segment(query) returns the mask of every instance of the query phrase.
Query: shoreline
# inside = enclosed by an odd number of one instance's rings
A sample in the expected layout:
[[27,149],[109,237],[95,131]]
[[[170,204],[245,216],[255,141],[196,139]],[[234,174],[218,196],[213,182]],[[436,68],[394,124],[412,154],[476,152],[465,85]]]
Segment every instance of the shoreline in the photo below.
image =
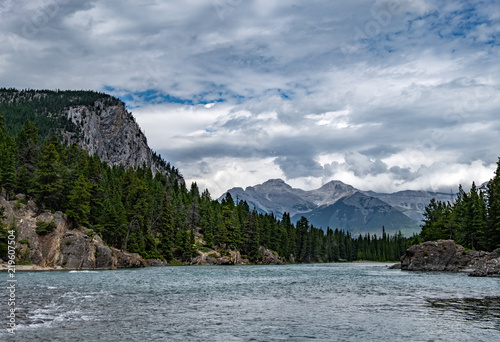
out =
[[[15,265],[15,272],[42,272],[65,271],[110,271],[122,269],[137,269],[137,267],[130,267],[111,269],[113,268],[80,268],[76,269],[72,268],[64,268],[60,266],[50,267],[45,267],[37,265]],[[361,260],[363,261],[341,262],[333,262],[330,264],[361,264],[376,263],[382,266],[390,268],[399,264],[394,264],[389,262],[385,262],[371,261]],[[143,267],[141,268],[158,267],[167,267],[190,266],[221,266],[219,265],[154,265]],[[0,263],[0,273],[8,272],[8,263]],[[247,266],[260,265],[258,264],[244,264],[240,265],[223,265],[226,266]],[[328,263],[306,263],[304,264],[315,265],[327,264]],[[290,264],[282,264],[285,265],[292,265]]]

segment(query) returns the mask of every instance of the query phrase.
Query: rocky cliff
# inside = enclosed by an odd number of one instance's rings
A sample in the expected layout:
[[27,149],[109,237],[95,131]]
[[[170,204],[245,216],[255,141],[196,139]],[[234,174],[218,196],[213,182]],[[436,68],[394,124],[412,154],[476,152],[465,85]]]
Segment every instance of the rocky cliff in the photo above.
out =
[[[6,222],[11,226],[13,221],[17,229],[16,237],[17,265],[32,265],[52,269],[107,269],[143,267],[149,264],[139,254],[125,252],[105,245],[101,238],[90,230],[83,227],[79,229],[70,229],[70,225],[63,214],[59,212],[52,213],[49,211],[45,211],[38,215],[39,209],[32,200],[22,205],[20,201],[7,201],[0,196],[0,206],[5,207]],[[48,234],[37,234],[37,222],[49,223],[53,221],[54,229]]]
[[438,241],[430,241],[410,247],[401,258],[401,269],[413,271],[438,271],[461,272],[467,272],[473,276],[500,276],[500,248],[491,253],[482,251],[468,250],[461,246],[456,244],[453,240],[440,240]]
[[145,165],[153,171],[153,175],[156,171],[164,172],[158,164],[154,162],[152,152],[148,145],[147,140],[131,113],[126,110],[124,103],[118,101],[118,104],[111,105],[104,99],[95,101],[94,105],[83,105],[66,108],[62,114],[73,123],[75,124],[78,129],[77,133],[67,132],[63,132],[66,142],[69,144],[75,143],[90,154],[99,156],[100,160],[112,166],[121,166],[137,168]]

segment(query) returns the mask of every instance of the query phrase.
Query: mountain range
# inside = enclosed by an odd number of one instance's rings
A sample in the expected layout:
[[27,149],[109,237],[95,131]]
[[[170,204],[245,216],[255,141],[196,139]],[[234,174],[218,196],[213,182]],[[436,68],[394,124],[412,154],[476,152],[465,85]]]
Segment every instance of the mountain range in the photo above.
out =
[[340,181],[336,180],[328,182],[318,189],[308,191],[292,187],[280,179],[271,179],[261,184],[245,188],[237,187],[228,190],[234,200],[238,201],[242,200],[247,202],[250,208],[255,208],[258,212],[272,214],[279,218],[286,212],[290,214],[293,222],[297,221],[303,216],[307,218],[310,223],[325,230],[329,227],[346,230],[354,234],[380,234],[383,226],[386,232],[392,234],[401,231],[404,235],[409,236],[420,231],[420,224],[423,217],[424,210],[432,198],[442,201],[453,201],[453,195],[449,193],[407,190],[393,193],[379,193],[372,191],[362,191]]

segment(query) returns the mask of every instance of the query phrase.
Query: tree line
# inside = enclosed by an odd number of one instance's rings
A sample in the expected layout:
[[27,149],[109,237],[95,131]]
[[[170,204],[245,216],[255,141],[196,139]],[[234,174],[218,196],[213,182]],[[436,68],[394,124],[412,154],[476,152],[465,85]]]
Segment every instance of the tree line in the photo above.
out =
[[437,201],[433,198],[425,209],[424,218],[421,234],[421,239],[425,241],[443,239],[452,239],[467,248],[473,249],[490,251],[500,247],[500,158],[499,158],[494,176],[486,185],[479,187],[473,182],[469,192],[465,192],[460,184],[454,203]]
[[139,169],[109,166],[75,145],[65,146],[56,136],[42,137],[35,123],[26,119],[16,135],[6,134],[5,119],[0,115],[0,187],[7,199],[12,199],[15,194],[22,193],[35,201],[41,210],[63,211],[75,229],[81,225],[92,229],[95,234],[99,234],[108,245],[131,252],[136,252],[147,258],[159,258],[169,261],[173,260],[188,261],[197,254],[197,250],[219,249],[223,251],[238,250],[253,263],[262,257],[260,246],[272,250],[285,260],[291,262],[320,262],[366,260],[398,260],[409,245],[409,240],[400,234],[389,236],[383,230],[381,236],[371,235],[353,237],[350,233],[340,229],[323,230],[312,226],[304,216],[294,225],[286,212],[282,218],[258,212],[244,201],[235,202],[229,193],[220,202],[211,198],[208,190],[200,191],[195,182],[188,189],[175,168],[170,168],[168,172],[154,174],[145,165]]

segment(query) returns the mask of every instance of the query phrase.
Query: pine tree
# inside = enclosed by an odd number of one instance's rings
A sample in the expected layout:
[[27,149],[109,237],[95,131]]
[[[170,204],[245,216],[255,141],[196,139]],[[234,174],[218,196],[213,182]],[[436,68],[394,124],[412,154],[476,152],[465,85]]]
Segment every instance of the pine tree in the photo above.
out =
[[[6,228],[6,224],[4,222],[5,218],[6,220],[5,211],[5,207],[1,206],[0,207],[0,258],[7,260],[8,248],[8,237],[9,233],[8,232],[5,228]],[[0,120],[3,118],[0,115]],[[1,121],[0,121],[0,125],[1,125]]]
[[13,192],[16,187],[16,172],[15,168],[16,160],[16,156],[12,139],[5,133],[5,120],[3,116],[0,116],[0,189],[3,187],[7,192],[7,200]]
[[244,251],[252,261],[256,261],[259,257],[260,238],[259,215],[255,209],[247,218],[244,224],[244,228],[246,239],[246,245],[244,245]]
[[309,254],[309,223],[307,219],[303,215],[296,225],[297,234],[296,247],[296,255],[298,260],[303,262],[307,261]]
[[33,177],[31,176],[29,171],[26,165],[23,165],[20,169],[19,171],[17,183],[17,189],[16,189],[18,193],[22,193],[27,195],[31,195],[33,190]]
[[204,236],[205,242],[208,246],[212,246],[215,232],[215,216],[209,191],[205,190],[202,194],[200,201],[200,222],[201,230]]
[[174,239],[174,228],[173,209],[172,202],[170,198],[167,193],[165,193],[161,217],[160,226],[160,234],[161,232],[160,242],[159,246],[160,252],[167,261],[173,260],[173,255],[172,251]]
[[10,196],[14,194],[14,191],[17,187],[17,179],[15,155],[14,147],[10,139],[7,139],[5,146],[2,148],[0,148],[0,153],[2,154],[0,168],[0,187],[2,187],[6,190],[7,196],[7,200],[9,200]]
[[421,236],[424,241],[444,239],[452,238],[453,232],[451,223],[452,217],[452,208],[450,204],[439,201],[437,201],[433,198],[425,208],[424,217],[421,234]]
[[492,250],[496,248],[500,247],[500,157],[497,163],[497,167],[494,178],[490,180],[487,186],[488,204],[487,206],[488,210],[488,217],[487,236],[488,236],[486,244],[489,250]]
[[40,153],[38,168],[35,173],[34,189],[36,201],[41,205],[45,205],[52,209],[59,209],[61,202],[64,188],[62,176],[62,166],[57,148],[57,141],[54,139],[48,139],[43,143]]
[[38,139],[39,141],[38,130],[36,124],[28,120],[27,119],[24,123],[22,128],[16,139],[17,146],[19,159],[19,167],[26,167],[29,172],[33,174],[36,163],[38,156]]
[[83,175],[80,175],[71,189],[68,196],[67,201],[67,207],[66,214],[68,218],[73,224],[75,227],[79,224],[84,225],[89,225],[89,217],[91,208],[90,205],[91,196],[90,189],[90,185],[87,180]]

